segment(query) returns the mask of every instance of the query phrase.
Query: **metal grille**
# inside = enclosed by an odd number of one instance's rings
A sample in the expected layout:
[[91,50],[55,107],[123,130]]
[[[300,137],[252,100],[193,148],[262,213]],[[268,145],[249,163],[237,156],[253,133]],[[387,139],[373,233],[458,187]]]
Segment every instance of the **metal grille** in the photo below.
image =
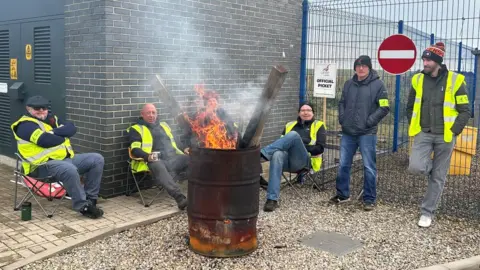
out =
[[9,31],[7,30],[0,30],[0,81],[8,81],[10,77],[9,66]]
[[[3,119],[0,122],[0,147],[10,147],[10,142],[11,134],[9,126],[10,124],[10,104],[9,95],[2,93],[0,96],[0,119]],[[9,61],[10,48],[9,43],[9,30],[0,30],[0,83],[4,83],[8,82],[10,78]]]
[[49,84],[51,83],[51,46],[50,29],[49,25],[44,27],[35,27],[34,30],[34,78],[36,83]]
[[[341,128],[338,122],[338,104],[344,83],[354,75],[353,62],[360,55],[369,55],[372,59],[373,68],[378,72],[388,90],[391,110],[378,127],[377,159],[378,179],[377,191],[379,200],[407,205],[416,207],[423,197],[428,183],[425,178],[410,175],[407,171],[409,151],[408,122],[405,111],[412,76],[424,68],[420,56],[425,48],[437,41],[443,41],[446,46],[445,64],[451,70],[465,75],[472,110],[477,119],[479,107],[475,106],[478,60],[472,52],[480,46],[480,1],[472,0],[384,0],[380,1],[364,0],[350,1],[340,0],[304,1],[304,19],[302,41],[302,63],[300,91],[300,99],[309,101],[314,104],[317,118],[325,122],[328,132],[327,150],[324,155],[324,163],[323,180],[335,180],[340,153]],[[449,174],[438,211],[452,215],[480,218],[480,171],[477,164],[478,154],[471,156],[457,148],[459,156],[450,169],[456,168],[457,174]],[[417,60],[411,70],[401,75],[391,75],[383,71],[378,62],[377,50],[382,41],[389,36],[398,33],[406,35],[413,40],[417,48]],[[337,63],[336,98],[326,99],[313,97],[313,88],[314,68],[316,63]],[[351,172],[352,186],[352,197],[361,192],[363,185],[363,165],[358,151]],[[479,121],[473,119],[467,124],[471,134],[475,133]],[[467,143],[470,153],[477,153],[477,144]],[[334,194],[334,183],[330,188]],[[472,140],[467,134],[466,140]]]

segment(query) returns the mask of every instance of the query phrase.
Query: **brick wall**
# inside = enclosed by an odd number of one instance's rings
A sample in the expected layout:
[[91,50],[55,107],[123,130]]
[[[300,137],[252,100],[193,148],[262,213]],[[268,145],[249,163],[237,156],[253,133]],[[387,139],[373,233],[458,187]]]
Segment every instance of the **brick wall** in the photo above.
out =
[[129,0],[115,1],[111,0],[93,1],[67,0],[66,9],[67,96],[69,116],[80,129],[74,142],[80,151],[100,151],[106,159],[105,176],[101,192],[103,196],[119,195],[124,191],[126,172],[126,146],[125,129],[132,124],[144,102],[156,103],[161,118],[173,126],[176,137],[182,133],[171,119],[166,104],[161,104],[148,85],[153,74],[160,74],[180,104],[187,108],[195,95],[194,88],[195,83],[205,83],[206,87],[220,93],[223,103],[230,113],[239,120],[251,111],[273,65],[282,64],[288,69],[289,73],[265,129],[263,143],[268,143],[278,137],[285,122],[294,119],[298,102],[299,66],[301,35],[301,0],[266,0],[262,1],[242,0],[198,0],[194,1],[174,0]]

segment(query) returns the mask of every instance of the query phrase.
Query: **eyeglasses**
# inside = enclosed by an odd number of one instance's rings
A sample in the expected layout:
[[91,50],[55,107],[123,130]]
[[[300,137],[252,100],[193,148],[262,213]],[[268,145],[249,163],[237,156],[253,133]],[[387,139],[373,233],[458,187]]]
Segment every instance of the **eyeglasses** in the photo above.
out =
[[31,107],[36,111],[45,110],[43,111],[49,110],[45,107]]

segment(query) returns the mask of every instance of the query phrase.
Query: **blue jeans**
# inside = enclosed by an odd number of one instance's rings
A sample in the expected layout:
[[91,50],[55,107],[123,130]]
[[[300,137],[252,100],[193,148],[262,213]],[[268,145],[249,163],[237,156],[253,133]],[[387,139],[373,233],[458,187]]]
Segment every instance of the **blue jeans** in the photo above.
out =
[[377,135],[350,136],[343,133],[341,140],[341,146],[339,170],[336,182],[337,195],[343,198],[350,198],[350,177],[353,158],[359,147],[364,167],[364,186],[363,201],[367,203],[376,203],[376,180],[377,176],[376,159],[376,149]]
[[[72,200],[72,208],[78,212],[87,203],[87,199],[97,199],[104,168],[104,160],[103,156],[97,153],[86,153],[84,154],[75,154],[73,159],[55,160],[51,160],[46,163],[46,168],[49,175],[53,177],[56,181],[61,181]],[[80,174],[83,174],[84,187],[81,186],[80,179]]]
[[269,182],[267,190],[267,199],[277,201],[280,193],[280,186],[282,174],[283,171],[296,172],[304,168],[308,168],[310,165],[310,157],[300,136],[297,132],[291,131],[281,138],[260,150],[264,157],[270,161],[269,178]]

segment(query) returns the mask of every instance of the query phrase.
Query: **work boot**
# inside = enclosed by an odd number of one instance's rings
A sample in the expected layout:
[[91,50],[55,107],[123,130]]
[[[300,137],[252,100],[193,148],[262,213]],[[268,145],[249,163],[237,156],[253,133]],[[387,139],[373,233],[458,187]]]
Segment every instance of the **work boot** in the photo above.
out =
[[90,202],[87,203],[87,204],[80,209],[80,213],[85,216],[92,219],[96,219],[102,217],[104,213],[104,212],[102,209],[98,208],[95,206]]
[[177,205],[180,210],[184,210],[188,205],[188,201],[186,197],[183,195],[182,195],[177,198],[176,199]]
[[274,200],[270,200],[268,198],[264,206],[264,211],[267,212],[271,212],[275,210],[278,206],[278,202]]
[[96,207],[97,205],[97,199],[88,199],[91,203],[92,205]]

